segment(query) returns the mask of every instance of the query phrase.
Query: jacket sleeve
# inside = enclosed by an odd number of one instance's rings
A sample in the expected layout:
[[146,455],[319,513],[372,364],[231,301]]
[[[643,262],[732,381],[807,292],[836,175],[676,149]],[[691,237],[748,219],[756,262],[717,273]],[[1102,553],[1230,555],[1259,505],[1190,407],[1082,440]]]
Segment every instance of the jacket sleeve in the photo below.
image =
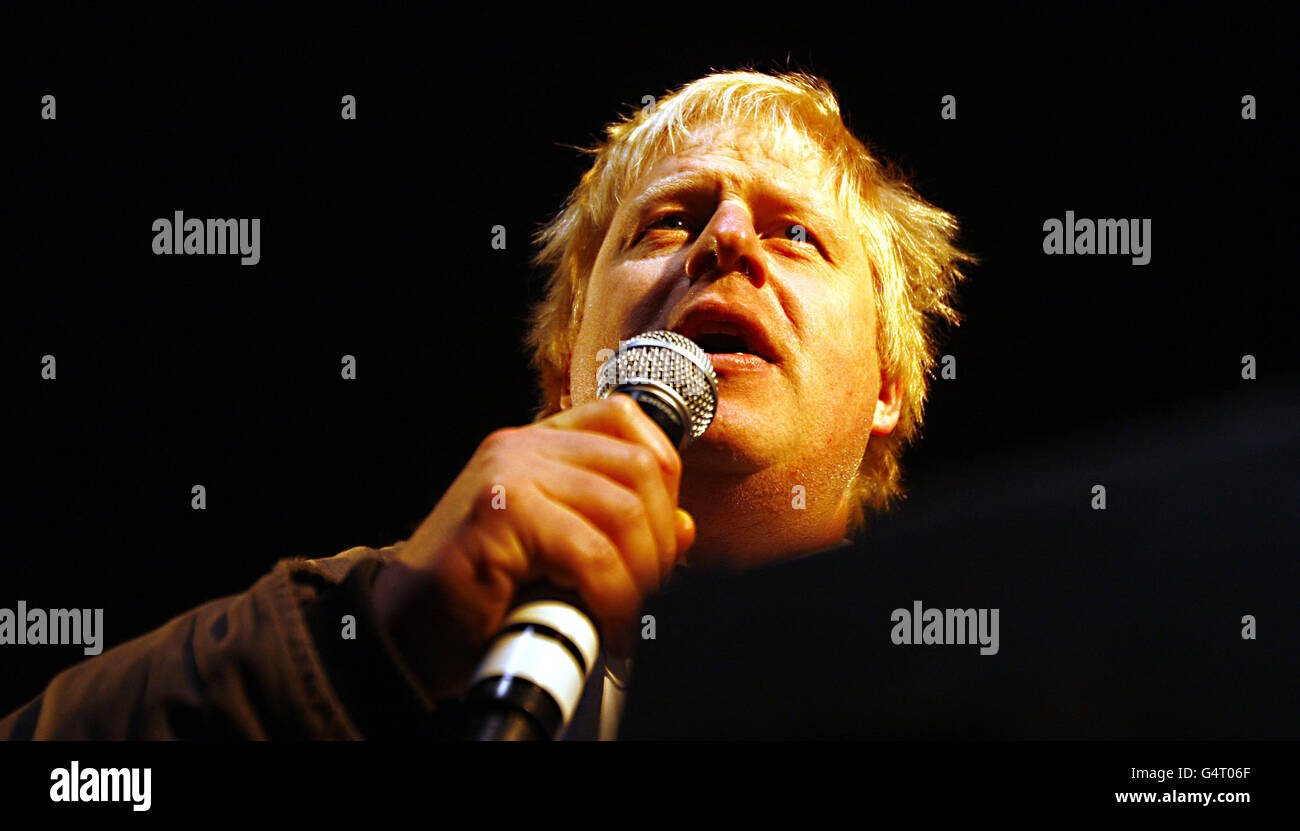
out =
[[214,600],[175,618],[162,627],[58,673],[40,695],[0,721],[0,739],[115,740],[162,739],[284,739],[446,738],[454,727],[457,702],[431,703],[376,620],[370,591],[375,577],[400,549],[401,543],[382,549],[356,547],[326,559],[285,559],[244,593]]

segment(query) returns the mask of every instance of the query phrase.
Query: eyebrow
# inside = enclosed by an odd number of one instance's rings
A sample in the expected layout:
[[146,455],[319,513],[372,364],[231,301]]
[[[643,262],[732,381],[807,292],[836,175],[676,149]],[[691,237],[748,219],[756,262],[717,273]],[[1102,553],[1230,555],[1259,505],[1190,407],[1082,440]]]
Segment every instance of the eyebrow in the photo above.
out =
[[[763,198],[781,206],[782,210],[804,215],[816,222],[821,236],[839,244],[844,244],[843,234],[838,230],[836,217],[817,207],[800,191],[790,189],[770,178],[764,178],[760,186],[763,193]],[[672,175],[654,182],[629,203],[629,217],[638,217],[644,214],[648,207],[656,203],[708,188],[715,187],[717,183],[711,183],[697,171],[689,171]]]
[[699,173],[677,173],[666,178],[655,181],[628,204],[632,215],[640,215],[653,203],[681,196],[691,191],[701,191],[708,185]]

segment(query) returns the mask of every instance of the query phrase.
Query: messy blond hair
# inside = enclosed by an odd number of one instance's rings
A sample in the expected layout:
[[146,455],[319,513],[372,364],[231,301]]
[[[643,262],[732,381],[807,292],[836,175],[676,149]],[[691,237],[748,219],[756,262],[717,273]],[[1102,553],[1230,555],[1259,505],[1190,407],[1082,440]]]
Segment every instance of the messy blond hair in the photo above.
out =
[[955,246],[956,218],[923,200],[894,168],[881,163],[845,126],[836,97],[824,80],[801,73],[771,75],[747,70],[707,75],[606,127],[606,141],[587,151],[595,160],[556,216],[538,231],[535,264],[549,273],[545,298],[534,308],[528,340],[542,395],[538,419],[558,412],[590,274],[606,232],[627,189],[660,160],[687,147],[694,132],[714,126],[750,125],[814,143],[830,164],[832,188],[856,225],[870,260],[877,316],[877,345],[883,377],[899,381],[902,397],[901,418],[892,434],[871,438],[852,486],[850,529],[860,529],[867,510],[883,510],[902,495],[900,456],[921,428],[928,378],[935,364],[937,327],[960,321],[951,299],[962,274],[959,265],[975,259]]

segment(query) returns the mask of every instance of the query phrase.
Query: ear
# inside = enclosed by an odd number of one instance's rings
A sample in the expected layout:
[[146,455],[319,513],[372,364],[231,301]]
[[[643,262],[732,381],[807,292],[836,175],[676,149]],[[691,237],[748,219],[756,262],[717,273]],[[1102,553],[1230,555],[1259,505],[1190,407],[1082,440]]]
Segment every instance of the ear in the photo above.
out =
[[874,414],[871,431],[872,435],[888,435],[894,430],[898,423],[901,414],[902,394],[901,385],[897,380],[886,377],[882,373],[882,382]]

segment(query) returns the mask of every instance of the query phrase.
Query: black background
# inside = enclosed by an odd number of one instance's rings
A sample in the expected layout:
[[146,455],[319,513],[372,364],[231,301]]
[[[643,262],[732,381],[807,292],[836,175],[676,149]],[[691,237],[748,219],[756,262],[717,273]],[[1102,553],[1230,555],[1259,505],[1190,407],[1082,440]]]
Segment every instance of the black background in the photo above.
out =
[[[56,9],[42,20],[12,20],[3,96],[11,184],[3,202],[6,269],[0,378],[5,393],[6,547],[0,606],[103,607],[109,648],[209,599],[245,589],[283,556],[323,557],[355,545],[384,546],[408,536],[491,428],[529,421],[536,397],[522,341],[529,304],[541,295],[528,237],[554,213],[586,167],[571,145],[590,145],[612,118],[716,68],[803,69],[829,79],[857,133],[914,176],[918,191],[962,221],[961,244],[981,258],[959,300],[966,320],[942,349],[958,357],[958,379],[933,383],[924,440],[904,458],[913,502],[933,506],[960,481],[995,481],[1025,458],[1062,458],[1127,430],[1180,438],[1162,453],[1128,462],[1155,475],[1184,445],[1191,453],[1223,441],[1213,412],[1243,413],[1289,437],[1295,426],[1293,222],[1295,64],[1280,21],[1250,6],[1175,12],[1116,5],[1047,11],[1014,5],[976,11],[785,8],[704,13],[682,4],[580,10],[549,8],[523,16],[501,9],[426,11],[399,18],[354,11],[312,11],[310,19],[272,19],[267,10],[223,5],[181,22],[166,11]],[[241,267],[237,257],[153,256],[150,223],[182,209],[188,217],[261,217],[261,264]],[[1125,257],[1045,257],[1042,221],[1069,211],[1088,217],[1152,218],[1152,262],[1137,268]],[[1222,562],[1277,592],[1259,600],[1271,608],[1294,589],[1294,501],[1274,493],[1261,546]],[[54,673],[82,658],[80,647],[6,647],[0,655],[0,712],[34,697]],[[1053,478],[1055,504],[1087,505],[1092,471]],[[1270,475],[1223,460],[1222,487],[1247,493]],[[357,96],[358,120],[339,119],[341,95]],[[57,95],[58,120],[38,118],[43,94]],[[341,355],[357,356],[358,380],[340,379]],[[957,121],[939,119],[942,95],[957,96]],[[58,381],[40,379],[43,354],[58,358]],[[207,487],[207,510],[190,510],[191,485]],[[1259,380],[1241,379],[1242,355],[1257,356]],[[1241,119],[1242,95],[1257,97],[1258,119]],[[506,226],[508,249],[491,249],[491,227]],[[1295,645],[1295,627],[1273,626],[1268,636]]]

